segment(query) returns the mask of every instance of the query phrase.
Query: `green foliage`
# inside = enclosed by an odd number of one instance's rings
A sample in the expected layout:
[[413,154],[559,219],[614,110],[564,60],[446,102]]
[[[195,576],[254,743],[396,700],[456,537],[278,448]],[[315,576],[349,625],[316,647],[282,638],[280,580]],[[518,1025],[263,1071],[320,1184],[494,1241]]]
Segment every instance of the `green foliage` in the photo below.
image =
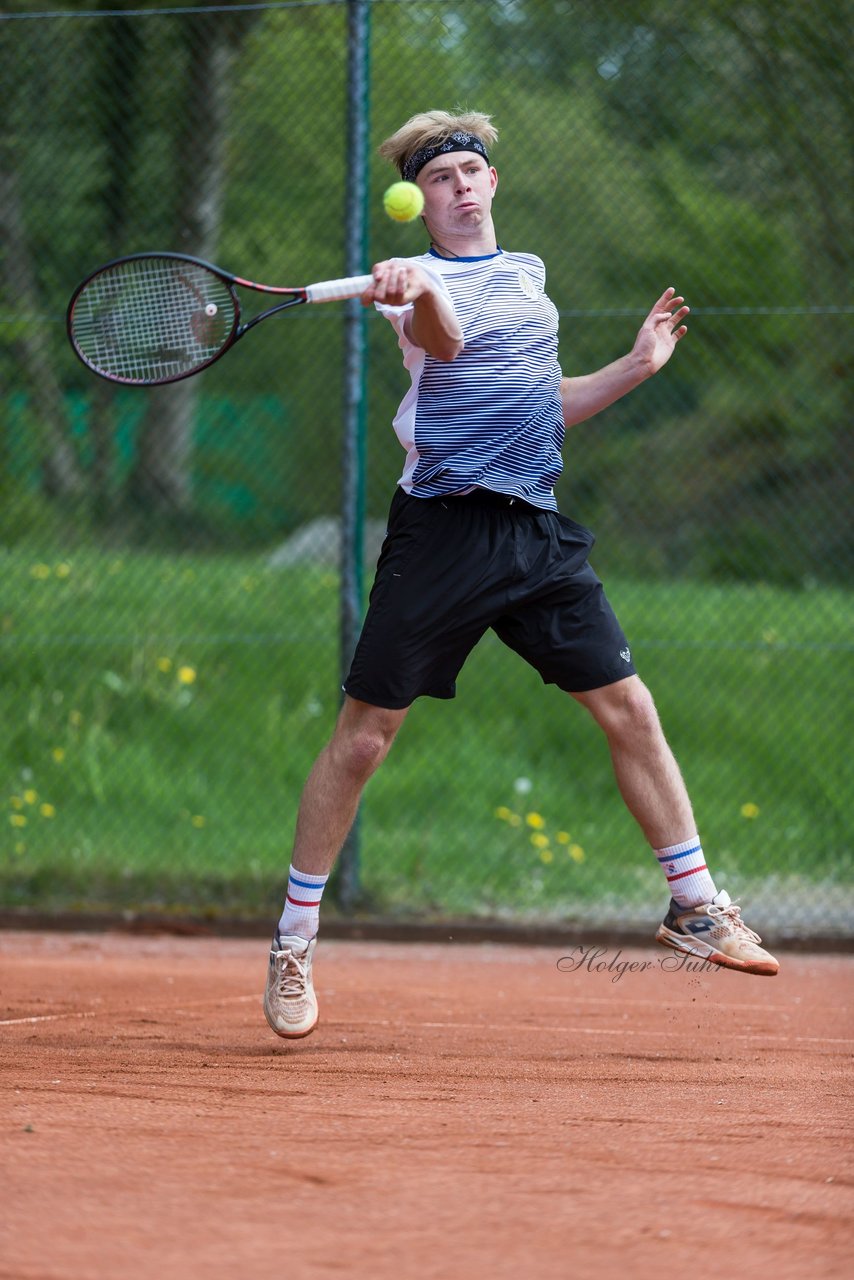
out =
[[[324,568],[270,569],[259,557],[73,552],[61,547],[8,553],[4,558],[5,603],[0,611],[0,711],[6,730],[0,750],[0,883],[6,904],[209,910],[213,915],[271,911],[279,897],[301,785],[337,713],[338,579]],[[589,718],[488,635],[465,668],[454,703],[423,700],[413,709],[386,764],[368,789],[362,821],[363,873],[366,898],[379,911],[525,912],[560,917],[589,902],[647,912],[662,894],[656,866],[616,793],[604,740]],[[616,580],[610,591],[686,776],[710,856],[729,887],[750,896],[768,877],[795,887],[800,905],[829,891],[842,895],[851,876],[850,755],[840,689],[850,677],[850,596],[827,589],[795,594],[773,588],[680,586]]]
[[[380,196],[390,177],[375,148],[412,110],[460,102],[493,112],[501,132],[494,158],[501,174],[495,216],[502,245],[537,252],[547,264],[549,290],[562,313],[561,357],[566,373],[586,372],[624,353],[652,300],[672,282],[692,305],[689,337],[660,378],[569,437],[560,500],[596,530],[608,569],[795,584],[847,576],[853,552],[841,513],[851,465],[842,438],[848,419],[850,305],[841,291],[850,220],[845,71],[835,9],[829,4],[640,4],[631,0],[578,7],[561,0],[425,0],[418,4],[373,4],[371,11],[371,260],[424,248],[422,228],[395,226],[380,213]],[[151,510],[140,515],[129,495],[140,430],[128,433],[126,398],[99,391],[64,343],[62,316],[71,288],[95,263],[120,253],[160,247],[194,250],[192,209],[209,204],[221,228],[213,255],[227,268],[270,282],[298,283],[344,271],[347,224],[347,12],[344,3],[241,12],[166,14],[148,0],[142,16],[66,17],[3,22],[4,166],[14,177],[25,239],[10,250],[33,271],[35,294],[23,311],[8,297],[0,326],[0,375],[32,404],[41,366],[20,359],[23,338],[41,335],[66,413],[52,430],[71,435],[82,454],[85,486],[77,526],[106,525],[113,540],[150,525],[222,545],[266,545],[287,528],[338,506],[344,368],[343,307],[330,306],[270,322],[196,382],[191,508],[173,525]],[[369,315],[367,507],[382,515],[403,460],[389,425],[407,381],[387,324]],[[35,512],[44,469],[17,465],[30,443],[18,439],[0,457],[8,511]],[[200,109],[192,91],[214,31],[225,61]],[[200,159],[225,103],[222,158],[211,172]],[[7,542],[28,530],[27,515],[4,521]],[[11,423],[47,449],[51,433],[24,427],[21,413]]]

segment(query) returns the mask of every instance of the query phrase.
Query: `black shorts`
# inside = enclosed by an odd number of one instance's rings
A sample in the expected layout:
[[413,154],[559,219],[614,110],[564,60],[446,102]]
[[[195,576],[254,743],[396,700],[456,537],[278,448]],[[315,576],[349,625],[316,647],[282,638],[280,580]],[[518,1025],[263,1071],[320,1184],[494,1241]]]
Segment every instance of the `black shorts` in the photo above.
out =
[[587,557],[595,539],[591,532],[567,517],[478,489],[470,495],[427,499],[411,497],[399,488],[391,504],[388,532],[380,554],[368,611],[344,690],[351,697],[387,709],[404,709],[420,696],[454,698],[456,678],[471,650],[489,627],[539,672],[544,682],[570,692],[582,692],[608,685],[635,673],[626,639]]

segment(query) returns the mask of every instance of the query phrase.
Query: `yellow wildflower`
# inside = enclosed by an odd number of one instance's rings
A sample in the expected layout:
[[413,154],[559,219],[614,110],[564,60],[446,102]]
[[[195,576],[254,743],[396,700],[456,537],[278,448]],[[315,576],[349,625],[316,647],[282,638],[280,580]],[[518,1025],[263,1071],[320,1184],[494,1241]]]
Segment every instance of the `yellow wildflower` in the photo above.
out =
[[540,849],[544,849],[548,847],[550,842],[547,835],[540,833],[535,833],[530,836],[530,843]]
[[15,827],[24,827],[27,823],[27,817],[22,814],[17,813],[10,815],[9,820],[11,825]]
[[157,669],[162,673],[168,673],[172,667],[172,660],[167,657],[162,657],[157,660]]
[[196,670],[190,666],[186,665],[179,668],[177,673],[179,682],[185,685],[190,685],[194,683],[197,677]]
[[30,573],[33,578],[37,580],[43,580],[49,577],[51,572],[50,567],[43,563],[37,563],[30,569]]
[[570,857],[577,863],[583,862],[585,858],[585,854],[583,848],[576,843],[569,846],[568,852]]
[[551,850],[547,848],[543,848],[541,851],[539,856],[541,861],[545,864],[550,864],[553,860],[553,854]]
[[749,802],[742,805],[740,811],[742,816],[747,819],[754,819],[758,816],[760,811],[758,806],[755,803]]
[[545,819],[538,813],[533,812],[526,815],[526,821],[529,826],[537,830],[539,830],[546,826]]
[[499,806],[495,811],[495,817],[500,820],[505,821],[509,821],[512,816],[511,810],[505,806]]
[[54,817],[56,813],[55,805],[48,803],[43,803],[40,807],[40,812],[42,816],[49,819]]
[[68,577],[71,573],[71,565],[67,562],[62,562],[56,566],[54,572],[57,577],[63,579]]
[[65,749],[61,747],[54,747],[51,753],[53,760],[60,765],[64,760],[66,755]]
[[200,829],[206,825],[206,819],[201,815],[195,815],[191,818],[191,822],[194,827]]
[[35,804],[38,799],[38,793],[33,789],[28,789],[23,792],[24,802],[29,805]]
[[556,834],[556,839],[558,843],[566,845],[570,843],[571,837],[569,833],[565,831],[558,831]]

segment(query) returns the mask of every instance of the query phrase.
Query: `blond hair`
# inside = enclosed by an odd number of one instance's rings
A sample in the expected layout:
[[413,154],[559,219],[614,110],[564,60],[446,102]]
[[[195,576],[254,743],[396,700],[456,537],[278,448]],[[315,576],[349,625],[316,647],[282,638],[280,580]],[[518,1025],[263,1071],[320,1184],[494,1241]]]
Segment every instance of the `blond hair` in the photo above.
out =
[[470,133],[476,136],[488,151],[497,138],[498,132],[491,122],[491,116],[478,112],[464,110],[458,107],[454,113],[438,110],[432,110],[414,115],[379,147],[379,154],[398,168],[401,174],[408,159],[418,151],[425,147],[440,145],[456,132]]

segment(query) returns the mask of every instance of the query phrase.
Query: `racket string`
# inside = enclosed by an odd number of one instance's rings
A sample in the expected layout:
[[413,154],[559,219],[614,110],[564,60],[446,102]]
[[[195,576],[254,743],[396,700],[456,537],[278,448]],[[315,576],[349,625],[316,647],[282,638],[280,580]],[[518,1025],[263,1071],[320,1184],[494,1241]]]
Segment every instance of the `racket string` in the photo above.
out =
[[228,284],[201,265],[164,258],[150,258],[123,263],[94,276],[75,302],[72,331],[74,341],[87,362],[108,376],[123,381],[150,382],[177,377],[208,363],[230,338],[236,316],[236,303]]

